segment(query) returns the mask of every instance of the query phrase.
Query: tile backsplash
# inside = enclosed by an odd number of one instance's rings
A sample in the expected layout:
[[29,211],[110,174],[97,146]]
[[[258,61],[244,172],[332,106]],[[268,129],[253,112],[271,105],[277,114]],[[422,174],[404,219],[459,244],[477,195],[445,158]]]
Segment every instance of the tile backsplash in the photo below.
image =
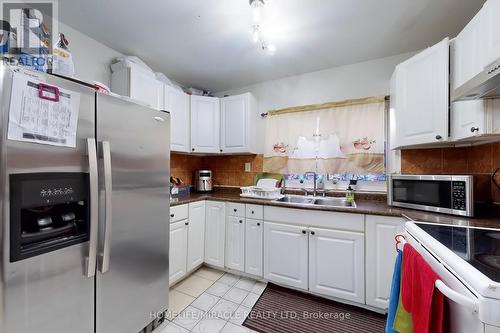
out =
[[[401,167],[402,173],[409,174],[470,174],[475,176],[475,199],[479,201],[493,201],[500,204],[500,191],[491,179],[492,174],[500,165],[500,143],[494,143],[470,147],[450,148],[420,149],[403,150],[401,153]],[[500,175],[496,178],[500,183]]]
[[[187,184],[192,185],[194,172],[199,169],[209,169],[213,171],[213,177],[214,185],[235,186],[246,186],[253,185],[254,178],[257,173],[261,173],[263,169],[263,154],[249,155],[234,155],[212,156],[200,156],[171,153],[171,175],[182,179]],[[251,172],[245,172],[245,163],[251,163]]]

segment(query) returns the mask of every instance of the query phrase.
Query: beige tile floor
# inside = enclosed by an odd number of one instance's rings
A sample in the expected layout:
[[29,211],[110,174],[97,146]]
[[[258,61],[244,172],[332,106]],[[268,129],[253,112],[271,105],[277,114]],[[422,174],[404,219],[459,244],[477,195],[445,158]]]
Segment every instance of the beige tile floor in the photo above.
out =
[[170,289],[169,308],[166,321],[153,332],[156,333],[246,333],[255,332],[241,325],[265,289],[266,284],[249,278],[227,273],[207,267],[202,267],[193,274]]

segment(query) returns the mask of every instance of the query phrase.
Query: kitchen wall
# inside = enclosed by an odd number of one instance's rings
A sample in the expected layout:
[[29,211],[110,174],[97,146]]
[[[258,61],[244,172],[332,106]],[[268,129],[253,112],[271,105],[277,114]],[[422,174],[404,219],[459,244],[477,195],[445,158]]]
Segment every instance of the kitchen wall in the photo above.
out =
[[[217,93],[216,96],[232,95],[246,92],[250,92],[256,97],[258,106],[255,116],[257,120],[257,128],[256,133],[258,144],[258,151],[262,153],[264,144],[265,121],[260,117],[260,113],[273,109],[294,106],[319,103],[371,96],[388,95],[390,78],[397,64],[411,57],[415,53],[408,53],[351,65],[343,66],[256,84],[255,85]],[[181,178],[188,184],[192,184],[194,171],[203,168],[214,170],[214,183],[218,185],[241,186],[252,185],[256,173],[262,172],[263,155],[219,156],[210,156],[204,157],[171,153],[171,175]],[[252,172],[244,172],[244,162],[252,162]]]
[[[255,155],[241,155],[219,156],[199,156],[171,153],[171,175],[182,179],[187,184],[193,185],[193,176],[195,171],[199,169],[209,169],[213,171],[213,177],[214,185],[235,186],[246,186],[253,185],[255,175],[263,171],[263,155],[259,154]],[[245,163],[251,163],[251,172],[244,172]]]
[[109,86],[111,79],[111,74],[110,63],[113,58],[123,55],[115,50],[110,48],[105,45],[70,27],[63,23],[59,22],[59,31],[65,34],[70,43],[69,48],[72,54],[75,67],[76,77],[86,81],[96,80]]
[[258,105],[256,116],[257,120],[257,129],[256,134],[258,142],[258,152],[263,152],[264,142],[265,121],[260,117],[260,113],[279,108],[320,103],[372,96],[389,95],[390,78],[397,64],[411,57],[415,53],[407,53],[360,63],[313,72],[260,83],[254,85],[217,93],[216,96],[232,95],[246,92],[250,92],[256,97]]
[[[469,147],[430,149],[423,149],[405,150],[401,151],[401,169],[402,173],[411,174],[471,174],[475,176],[475,199],[482,201],[493,201],[500,204],[500,191],[491,180],[491,176],[496,169],[500,166],[500,143],[496,143]],[[500,175],[496,178],[500,183]]]

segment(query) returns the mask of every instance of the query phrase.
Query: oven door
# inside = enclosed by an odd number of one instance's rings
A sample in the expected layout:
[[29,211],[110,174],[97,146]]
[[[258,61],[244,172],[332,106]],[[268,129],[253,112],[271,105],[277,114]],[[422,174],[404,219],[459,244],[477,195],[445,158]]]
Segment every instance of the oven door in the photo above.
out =
[[[466,297],[477,301],[477,296],[463,283],[459,280],[455,274],[439,261],[438,256],[430,252],[430,250],[423,245],[421,240],[418,240],[407,228],[406,235],[406,239],[408,243],[412,245],[431,267],[440,277],[446,286],[450,288],[454,291]],[[445,305],[449,314],[449,319],[446,321],[449,325],[449,332],[460,333],[485,333],[485,326],[478,317],[478,313],[472,311],[468,308],[457,303],[451,300],[445,294]]]

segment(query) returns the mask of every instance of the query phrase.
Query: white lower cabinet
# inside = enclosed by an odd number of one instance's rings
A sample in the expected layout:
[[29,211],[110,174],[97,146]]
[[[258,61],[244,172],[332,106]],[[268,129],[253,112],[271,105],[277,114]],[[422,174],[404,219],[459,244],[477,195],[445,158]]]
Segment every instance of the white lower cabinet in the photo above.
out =
[[245,271],[246,273],[262,277],[263,275],[263,223],[261,220],[249,219],[245,219]]
[[206,216],[205,239],[205,263],[218,267],[224,268],[225,235],[225,202],[207,201],[206,204]]
[[404,219],[396,217],[375,216],[367,215],[366,218],[366,304],[377,308],[384,309],[388,309],[390,291],[396,255],[395,244],[395,235],[404,231]]
[[186,275],[187,271],[186,263],[188,231],[187,220],[176,222],[170,224],[169,260],[169,284],[172,285],[173,284]]
[[240,271],[244,271],[245,265],[245,220],[243,217],[231,216],[227,216],[226,234],[225,257],[225,266],[228,268]]
[[264,278],[274,282],[286,285],[292,287],[307,290],[308,286],[308,240],[306,227],[296,226],[268,222],[264,222]]
[[364,273],[364,234],[355,232],[331,230],[315,228],[309,228],[309,290],[316,293],[348,300],[355,302],[364,303],[365,298]]
[[311,211],[229,203],[218,201],[201,201],[182,206],[173,207],[170,227],[170,286],[203,263],[222,268],[227,268],[260,277],[285,286],[362,304],[385,310],[387,309],[395,258],[394,238],[396,234],[404,231],[404,218],[394,217]]
[[187,256],[187,271],[190,271],[201,265],[204,261],[205,226],[205,201],[189,203],[189,220],[188,233]]

